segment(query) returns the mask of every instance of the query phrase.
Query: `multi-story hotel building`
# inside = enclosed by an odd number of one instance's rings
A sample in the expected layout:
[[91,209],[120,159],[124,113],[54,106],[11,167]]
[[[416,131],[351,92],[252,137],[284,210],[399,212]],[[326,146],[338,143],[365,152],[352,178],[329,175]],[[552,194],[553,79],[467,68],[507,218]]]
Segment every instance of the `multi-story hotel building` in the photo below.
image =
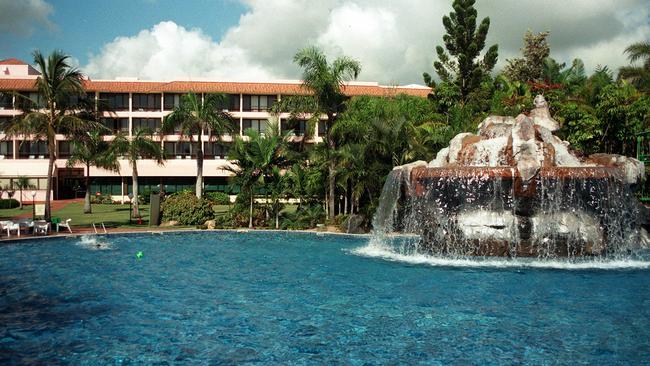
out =
[[[138,128],[147,127],[155,130],[161,126],[162,119],[178,105],[181,95],[191,91],[198,94],[223,93],[230,95],[230,105],[226,108],[232,116],[234,133],[241,135],[245,129],[252,128],[263,132],[271,115],[269,109],[275,102],[288,95],[308,94],[299,81],[253,82],[207,81],[142,81],[124,78],[115,80],[84,80],[84,87],[89,97],[106,104],[111,112],[103,112],[102,121],[113,133],[121,132],[129,135]],[[196,169],[192,143],[175,135],[157,135],[168,159],[163,166],[157,165],[155,161],[143,159],[138,162],[139,180],[142,191],[162,189],[167,192],[194,188]],[[0,187],[10,186],[13,178],[28,176],[37,194],[36,200],[44,200],[48,165],[47,146],[45,141],[36,141],[21,137],[9,139],[0,130]],[[40,73],[31,66],[17,59],[0,60],[0,121],[14,118],[22,113],[16,93],[28,96],[35,101],[39,100],[34,83]],[[83,178],[85,174],[84,167],[68,167],[66,163],[70,153],[71,144],[62,134],[56,137],[57,158],[54,171],[53,198],[58,199],[81,197],[85,191]],[[205,191],[224,191],[227,187],[227,178],[231,173],[223,168],[230,163],[226,159],[229,144],[234,136],[222,136],[218,142],[203,137]],[[91,192],[112,195],[117,200],[122,200],[130,192],[131,178],[131,168],[126,160],[120,160],[120,172],[111,172],[91,166],[90,171],[92,177]],[[344,93],[349,96],[363,95],[382,96],[391,96],[402,93],[424,97],[430,92],[429,88],[417,85],[401,86],[385,86],[369,82],[350,82],[344,86]],[[322,121],[312,136],[305,136],[305,121],[290,122],[288,113],[280,113],[279,118],[281,130],[293,130],[298,138],[304,138],[306,143],[320,142],[326,127]],[[105,138],[112,139],[110,132]],[[29,201],[32,197],[23,197]]]

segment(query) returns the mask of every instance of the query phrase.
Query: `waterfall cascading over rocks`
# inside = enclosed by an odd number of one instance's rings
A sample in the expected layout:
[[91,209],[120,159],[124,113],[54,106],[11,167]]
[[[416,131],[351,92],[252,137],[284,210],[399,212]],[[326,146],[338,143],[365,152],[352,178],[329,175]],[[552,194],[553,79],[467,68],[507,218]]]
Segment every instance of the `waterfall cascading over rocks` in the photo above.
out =
[[419,161],[394,168],[387,178],[373,222],[374,240],[391,240],[404,253],[414,252],[450,256],[495,256],[548,258],[593,256],[598,257],[626,256],[638,249],[648,236],[641,227],[638,202],[631,191],[644,178],[645,166],[636,159],[612,154],[594,154],[582,159],[570,151],[569,144],[553,134],[560,126],[551,116],[546,102],[541,95],[535,98],[535,107],[528,115],[522,114],[516,117],[489,116],[479,125],[477,134],[461,133],[454,137],[447,148],[442,149],[431,162]]

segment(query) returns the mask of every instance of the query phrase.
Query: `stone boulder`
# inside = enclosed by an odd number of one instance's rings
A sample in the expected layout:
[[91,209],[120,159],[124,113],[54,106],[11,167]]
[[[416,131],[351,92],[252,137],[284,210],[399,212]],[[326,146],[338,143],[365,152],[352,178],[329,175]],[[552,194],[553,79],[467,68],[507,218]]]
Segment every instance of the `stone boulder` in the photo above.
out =
[[631,185],[641,182],[645,177],[645,167],[644,163],[634,158],[624,156],[615,154],[597,153],[591,155],[586,159],[586,163],[609,167],[617,167],[623,172],[626,182]]
[[535,108],[530,111],[529,116],[533,121],[534,124],[546,128],[552,132],[558,131],[560,127],[558,122],[551,117],[548,105],[545,99],[542,95],[537,95],[534,100]]
[[356,214],[351,214],[342,222],[340,227],[345,233],[356,234],[362,234],[366,232],[364,225],[366,220],[364,216]]

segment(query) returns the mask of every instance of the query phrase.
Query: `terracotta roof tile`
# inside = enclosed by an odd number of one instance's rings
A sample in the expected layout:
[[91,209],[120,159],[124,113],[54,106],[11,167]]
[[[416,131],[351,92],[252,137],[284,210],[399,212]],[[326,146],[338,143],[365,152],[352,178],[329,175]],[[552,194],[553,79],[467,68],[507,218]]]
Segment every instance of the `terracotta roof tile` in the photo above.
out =
[[0,60],[0,65],[27,65],[27,63],[26,63],[21,60],[14,58],[10,58],[8,59]]
[[[304,95],[309,94],[308,90],[302,87],[300,83],[272,82],[228,82],[206,81],[173,81],[169,82],[147,81],[102,81],[84,80],[84,87],[89,91],[124,93],[179,93],[191,91],[199,93],[230,93]],[[391,87],[375,85],[365,85],[353,84],[344,86],[343,91],[348,96],[362,95],[381,96],[391,96],[402,93],[416,96],[425,97],[430,93],[430,88],[418,87]],[[35,90],[35,79],[0,79],[0,90]]]

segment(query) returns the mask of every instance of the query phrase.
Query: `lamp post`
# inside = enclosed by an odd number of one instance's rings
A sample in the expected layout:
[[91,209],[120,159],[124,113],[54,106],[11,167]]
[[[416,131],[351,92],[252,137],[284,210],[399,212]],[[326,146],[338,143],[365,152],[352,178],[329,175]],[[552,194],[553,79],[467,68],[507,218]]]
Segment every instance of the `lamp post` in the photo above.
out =
[[128,194],[129,200],[129,225],[131,225],[132,217],[132,204],[133,194],[131,193]]
[[35,220],[35,199],[36,193],[33,189],[30,193],[32,197],[32,212],[33,210],[32,220]]

